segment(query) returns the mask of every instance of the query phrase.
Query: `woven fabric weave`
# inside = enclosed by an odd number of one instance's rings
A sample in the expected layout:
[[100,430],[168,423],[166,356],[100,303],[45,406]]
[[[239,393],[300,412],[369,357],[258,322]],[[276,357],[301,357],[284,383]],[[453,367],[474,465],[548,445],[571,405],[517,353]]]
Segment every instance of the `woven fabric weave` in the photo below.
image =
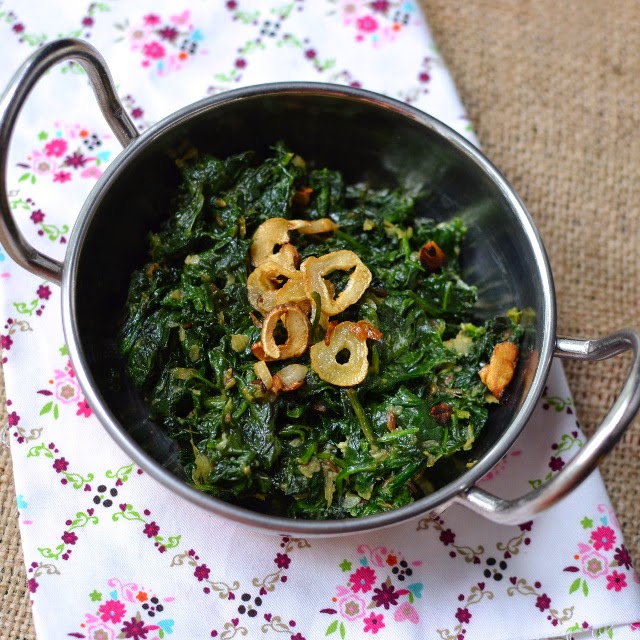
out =
[[[640,317],[640,293],[638,241],[640,237],[640,150],[634,141],[640,126],[640,53],[635,45],[640,37],[640,5],[626,0],[611,5],[593,0],[556,3],[552,0],[532,2],[480,0],[472,3],[452,3],[445,0],[429,0],[422,3],[440,51],[448,65],[486,154],[503,172],[524,201],[539,228],[552,265],[558,305],[558,334],[594,338],[621,327],[637,325]],[[637,496],[640,479],[640,423],[637,419],[613,452],[602,462],[601,470],[628,545],[637,564],[640,559],[640,506]],[[622,385],[628,360],[620,359],[596,364],[564,363],[583,429],[590,435]]]

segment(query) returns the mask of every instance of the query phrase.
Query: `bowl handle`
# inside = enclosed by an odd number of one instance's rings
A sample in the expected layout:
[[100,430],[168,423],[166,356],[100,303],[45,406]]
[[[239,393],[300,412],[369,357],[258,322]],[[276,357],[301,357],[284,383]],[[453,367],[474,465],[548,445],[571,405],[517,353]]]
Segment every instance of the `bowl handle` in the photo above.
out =
[[17,226],[11,213],[6,182],[7,172],[8,148],[18,115],[27,97],[40,77],[56,64],[66,60],[73,60],[82,66],[87,74],[102,113],[119,142],[125,147],[138,136],[138,131],[126,112],[117,95],[111,76],[104,60],[95,48],[82,40],[72,39],[60,39],[46,44],[34,52],[21,66],[0,98],[0,242],[14,261],[27,270],[57,284],[61,283],[62,263],[40,252],[28,243]]
[[462,504],[492,521],[504,524],[521,524],[556,503],[580,484],[596,467],[602,458],[619,440],[640,408],[640,336],[634,329],[625,329],[597,340],[584,340],[565,338],[557,338],[554,355],[563,358],[586,360],[601,360],[609,358],[631,349],[633,356],[627,380],[613,405],[593,435],[559,473],[546,483],[521,497],[509,500],[500,498],[474,485],[455,497],[453,501]]

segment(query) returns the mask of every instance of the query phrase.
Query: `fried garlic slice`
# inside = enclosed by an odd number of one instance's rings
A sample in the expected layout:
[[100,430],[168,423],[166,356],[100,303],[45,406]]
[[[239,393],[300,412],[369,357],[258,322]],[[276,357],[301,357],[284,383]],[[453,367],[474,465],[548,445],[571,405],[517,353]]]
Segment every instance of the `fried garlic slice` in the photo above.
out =
[[[300,266],[300,270],[304,275],[307,297],[311,299],[314,291],[320,296],[322,313],[328,316],[337,315],[359,300],[369,285],[372,277],[371,272],[355,253],[349,250],[339,250],[317,257],[308,257]],[[324,278],[335,271],[348,271],[353,270],[345,287],[336,297],[332,283]]]
[[287,265],[277,261],[272,258],[268,258],[258,267],[251,272],[247,279],[247,293],[250,304],[256,309],[265,314],[278,305],[289,303],[300,303],[308,299],[303,274],[291,265]]
[[[311,367],[321,379],[337,386],[346,387],[353,386],[363,381],[368,371],[368,349],[366,341],[360,340],[351,330],[353,322],[344,321],[333,328],[328,345],[323,340],[315,344],[310,348]],[[348,351],[350,357],[344,362],[338,362],[338,356],[344,350]]]
[[[303,234],[315,234],[333,232],[340,226],[328,218],[308,221],[304,220],[289,220],[279,217],[274,217],[267,220],[258,227],[254,233],[250,253],[251,262],[254,267],[258,267],[268,259],[274,259],[278,261],[284,261],[286,265],[291,254],[297,255],[297,251],[290,243],[289,231],[295,230]],[[279,252],[274,250],[280,245]],[[295,261],[290,264],[295,265]]]
[[272,387],[273,382],[273,378],[265,361],[259,359],[254,365],[254,372],[257,377],[262,383],[267,391]]
[[308,370],[306,366],[299,364],[291,364],[284,367],[273,376],[274,380],[274,387],[278,388],[279,391],[286,392],[293,391],[301,387],[304,383]]
[[253,241],[250,248],[250,255],[252,266],[257,267],[267,260],[273,258],[275,247],[279,245],[285,245],[290,242],[289,235],[289,221],[283,218],[274,217],[267,220],[258,227],[254,233],[253,237]]
[[303,234],[317,234],[333,232],[339,228],[338,224],[334,222],[329,218],[322,218],[314,220],[289,220],[290,229],[294,229]]
[[[305,352],[309,343],[310,329],[309,319],[303,310],[297,305],[292,303],[275,306],[264,318],[261,331],[261,342],[264,353],[268,358],[275,360],[290,359],[298,356]],[[278,344],[275,335],[276,327],[281,320],[288,334],[284,344]]]

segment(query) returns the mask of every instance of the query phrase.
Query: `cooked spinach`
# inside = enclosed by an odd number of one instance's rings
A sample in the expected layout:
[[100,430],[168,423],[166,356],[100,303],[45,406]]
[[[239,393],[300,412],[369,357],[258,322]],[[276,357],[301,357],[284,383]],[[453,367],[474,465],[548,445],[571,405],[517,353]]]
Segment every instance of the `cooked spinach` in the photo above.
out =
[[[270,157],[260,162],[250,151],[222,160],[205,155],[178,162],[183,178],[174,205],[174,214],[162,229],[150,235],[149,261],[132,275],[119,343],[130,377],[150,407],[151,415],[178,444],[183,465],[194,486],[224,500],[268,513],[318,519],[368,515],[402,506],[433,490],[440,459],[451,460],[457,452],[469,450],[486,422],[491,396],[477,374],[500,341],[519,341],[522,331],[515,314],[495,318],[480,326],[472,323],[476,291],[461,279],[459,255],[466,228],[459,218],[443,223],[417,218],[414,199],[399,189],[377,189],[345,183],[340,173],[326,168],[310,169],[303,160],[279,143]],[[342,249],[353,250],[372,272],[372,281],[359,301],[331,320],[366,321],[383,333],[381,339],[369,342],[369,369],[363,382],[352,387],[337,387],[321,379],[311,367],[301,388],[285,393],[265,393],[256,379],[251,345],[260,340],[259,315],[249,303],[246,284],[251,267],[248,257],[253,233],[259,225],[272,216],[313,220],[328,217],[340,226],[334,233],[296,236],[295,243],[302,259]],[[432,241],[446,254],[446,263],[433,270],[424,267],[418,251]],[[311,342],[323,340],[326,330],[314,321]],[[309,366],[308,352],[292,361]],[[338,291],[345,284],[338,278],[332,283]]]

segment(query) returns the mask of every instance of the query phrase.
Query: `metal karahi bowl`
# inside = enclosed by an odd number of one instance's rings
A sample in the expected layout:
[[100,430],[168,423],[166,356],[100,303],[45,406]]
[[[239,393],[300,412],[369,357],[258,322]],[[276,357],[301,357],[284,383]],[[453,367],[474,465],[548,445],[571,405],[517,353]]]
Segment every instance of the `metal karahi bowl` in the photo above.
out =
[[[93,47],[78,40],[60,40],[41,47],[19,70],[0,101],[0,168],[5,178],[0,186],[0,242],[19,265],[62,286],[62,312],[65,335],[76,374],[91,407],[118,446],[137,464],[172,491],[209,512],[264,531],[307,535],[337,535],[384,527],[460,503],[499,523],[520,523],[556,502],[580,483],[621,436],[640,406],[640,337],[630,328],[594,341],[556,337],[556,308],[551,270],[539,234],[518,196],[487,158],[455,132],[425,113],[383,96],[351,88],[311,83],[266,84],[227,92],[184,107],[139,136],[120,103],[103,60]],[[131,272],[144,261],[148,232],[169,215],[168,204],[180,178],[174,162],[179,150],[191,145],[221,157],[249,149],[265,154],[280,139],[308,161],[341,170],[349,182],[366,181],[375,186],[402,186],[414,192],[425,187],[431,193],[430,206],[443,220],[462,215],[469,230],[464,253],[464,278],[478,287],[480,320],[514,307],[533,311],[508,401],[496,407],[472,450],[472,465],[431,494],[399,509],[367,517],[329,521],[297,520],[249,511],[213,498],[189,486],[177,472],[175,444],[149,418],[148,409],[130,384],[114,384],[114,373],[122,369],[115,340]],[[6,183],[8,145],[21,106],[39,77],[51,66],[69,58],[84,66],[106,119],[124,148],[99,180],[83,206],[72,233],[64,263],[59,263],[27,244],[10,214]],[[551,482],[515,500],[503,500],[479,488],[476,483],[504,456],[524,427],[541,396],[553,356],[599,360],[629,349],[635,353],[626,385],[594,436]]]

